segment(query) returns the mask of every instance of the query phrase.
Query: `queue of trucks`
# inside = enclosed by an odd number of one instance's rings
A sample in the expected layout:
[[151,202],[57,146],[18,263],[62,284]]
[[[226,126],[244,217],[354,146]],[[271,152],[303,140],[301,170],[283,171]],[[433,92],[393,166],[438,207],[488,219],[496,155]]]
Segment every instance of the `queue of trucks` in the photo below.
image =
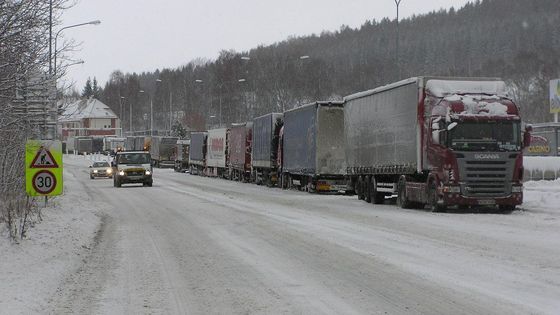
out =
[[378,204],[390,197],[396,197],[397,203],[401,208],[423,208],[427,206],[436,212],[452,207],[492,206],[504,211],[510,211],[523,202],[523,148],[530,143],[530,125],[523,129],[518,106],[506,96],[506,85],[502,80],[495,78],[414,77],[374,89],[347,96],[341,101],[311,103],[280,113],[271,113],[225,128],[191,132],[188,140],[166,137],[126,137],[124,149],[150,151],[153,166],[171,166],[177,171],[187,171],[194,175],[217,177],[288,189],[295,188],[310,192],[333,192],[355,194],[363,201]]

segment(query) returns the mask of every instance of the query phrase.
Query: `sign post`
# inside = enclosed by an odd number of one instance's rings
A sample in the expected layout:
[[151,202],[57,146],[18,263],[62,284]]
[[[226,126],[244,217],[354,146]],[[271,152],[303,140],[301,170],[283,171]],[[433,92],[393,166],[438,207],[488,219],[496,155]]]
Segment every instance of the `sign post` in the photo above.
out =
[[26,144],[26,155],[25,159],[26,167],[26,191],[29,196],[54,196],[62,194],[63,190],[62,165],[62,145],[60,141],[38,140],[28,140]]
[[560,79],[555,79],[550,81],[550,91],[549,95],[550,105],[550,113],[554,113],[554,122],[558,122],[558,114],[560,111]]

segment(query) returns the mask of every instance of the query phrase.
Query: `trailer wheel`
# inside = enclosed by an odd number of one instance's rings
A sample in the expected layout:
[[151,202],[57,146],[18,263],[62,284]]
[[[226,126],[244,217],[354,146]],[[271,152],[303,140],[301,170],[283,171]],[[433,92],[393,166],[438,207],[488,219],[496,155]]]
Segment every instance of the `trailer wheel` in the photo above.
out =
[[369,175],[365,177],[364,188],[365,188],[364,195],[364,199],[367,203],[371,203],[372,201],[372,188],[371,175],[370,177]]
[[437,187],[435,180],[432,180],[429,185],[428,200],[428,205],[432,212],[445,212],[447,208],[443,205],[438,204]]
[[377,181],[374,175],[371,178],[371,188],[372,200],[374,204],[380,204],[384,203],[385,197],[386,196],[382,193],[379,193],[377,190]]
[[407,209],[411,207],[411,203],[406,195],[406,178],[402,175],[397,185],[397,189],[398,193],[397,198],[397,205],[404,209]]
[[516,206],[514,205],[500,205],[499,204],[498,209],[501,213],[508,214],[512,212],[516,209]]
[[356,191],[358,198],[358,200],[362,200],[364,199],[363,190],[363,177],[361,176],[359,176],[356,185]]

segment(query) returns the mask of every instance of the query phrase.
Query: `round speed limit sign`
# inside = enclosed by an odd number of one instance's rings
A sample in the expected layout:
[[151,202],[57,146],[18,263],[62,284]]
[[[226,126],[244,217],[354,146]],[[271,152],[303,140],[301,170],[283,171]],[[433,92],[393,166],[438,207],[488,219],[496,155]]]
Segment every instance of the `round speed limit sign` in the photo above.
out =
[[56,179],[53,173],[47,170],[41,170],[34,175],[32,182],[33,187],[38,193],[43,194],[48,194],[52,192],[56,187]]

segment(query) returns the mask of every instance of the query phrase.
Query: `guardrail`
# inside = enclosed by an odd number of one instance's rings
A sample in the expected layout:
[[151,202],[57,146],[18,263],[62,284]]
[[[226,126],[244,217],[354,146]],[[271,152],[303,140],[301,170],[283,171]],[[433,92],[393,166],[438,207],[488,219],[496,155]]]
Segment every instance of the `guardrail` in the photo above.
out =
[[560,178],[560,157],[556,156],[524,156],[524,181],[535,180],[554,180]]

